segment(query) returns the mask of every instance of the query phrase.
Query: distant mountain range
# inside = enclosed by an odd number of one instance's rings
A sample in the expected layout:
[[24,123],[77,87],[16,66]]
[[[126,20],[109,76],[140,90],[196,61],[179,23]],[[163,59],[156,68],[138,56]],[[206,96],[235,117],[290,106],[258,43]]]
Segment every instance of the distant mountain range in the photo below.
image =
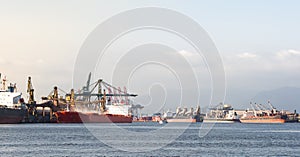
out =
[[279,110],[283,109],[286,110],[294,111],[296,109],[299,114],[300,110],[300,88],[290,87],[285,87],[281,88],[273,90],[261,92],[259,93],[250,100],[254,103],[257,102],[257,103],[266,104],[269,99],[275,108],[276,107]]

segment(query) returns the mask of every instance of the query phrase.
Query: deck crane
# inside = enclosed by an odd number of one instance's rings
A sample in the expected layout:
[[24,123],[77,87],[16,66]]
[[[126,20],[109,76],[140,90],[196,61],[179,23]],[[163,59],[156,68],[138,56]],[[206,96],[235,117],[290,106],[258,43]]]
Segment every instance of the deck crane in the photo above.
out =
[[35,104],[36,103],[34,99],[34,90],[32,84],[31,78],[29,75],[28,79],[27,88],[27,93],[29,94],[28,103],[29,104]]
[[273,114],[277,113],[277,111],[275,107],[270,103],[270,100],[268,100],[268,104],[271,108],[271,113]]
[[260,113],[262,113],[262,111],[263,111],[259,105],[260,104],[255,103],[255,107],[257,108]]
[[88,95],[91,93],[90,90],[91,83],[90,85],[91,77],[91,71],[88,76],[88,78],[85,86],[83,86],[81,90],[83,94],[84,92],[84,94],[88,96],[83,97],[84,100],[89,101],[90,101],[90,97]]
[[257,117],[257,113],[255,109],[252,104],[252,102],[250,102],[250,106],[252,107],[254,114],[255,117]]
[[85,86],[82,88],[83,92],[91,92],[89,90],[91,78],[91,73],[89,73],[87,83],[86,81],[86,86]]
[[276,109],[270,102],[270,100],[268,100],[268,104],[271,108],[272,110],[275,109]]
[[264,110],[265,111],[269,110],[267,108],[267,106],[266,108],[263,104],[259,104],[260,108]]

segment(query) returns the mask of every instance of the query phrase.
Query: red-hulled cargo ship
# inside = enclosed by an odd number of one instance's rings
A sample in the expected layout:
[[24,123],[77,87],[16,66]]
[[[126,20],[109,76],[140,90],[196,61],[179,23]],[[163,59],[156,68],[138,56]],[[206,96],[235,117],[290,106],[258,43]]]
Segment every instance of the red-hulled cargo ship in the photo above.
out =
[[132,117],[130,116],[121,115],[111,114],[107,114],[91,113],[87,113],[72,111],[58,111],[57,113],[56,111],[57,121],[59,123],[132,123]]
[[[114,87],[100,79],[94,83],[92,83],[92,90],[89,90],[90,85],[91,73],[90,73],[88,78],[87,85],[82,88],[78,93],[75,93],[74,89],[71,90],[71,93],[66,95],[66,99],[63,101],[60,100],[58,94],[58,88],[54,86],[53,94],[51,98],[55,107],[54,113],[58,123],[132,123],[133,119],[131,115],[132,111],[132,106],[128,97],[134,97],[138,95],[132,94],[127,93],[125,86],[123,91],[119,88]],[[98,90],[96,94],[93,91],[98,85]],[[107,89],[108,93],[107,95],[105,89]]]
[[[270,110],[261,110],[259,111],[255,110],[251,102],[250,104],[254,110],[251,112],[247,110],[245,111],[243,115],[240,119],[240,122],[243,123],[285,123],[286,121],[282,113],[276,110],[276,109],[268,100],[268,103],[271,108]],[[265,108],[263,105],[259,104],[255,104],[256,106],[261,108]]]

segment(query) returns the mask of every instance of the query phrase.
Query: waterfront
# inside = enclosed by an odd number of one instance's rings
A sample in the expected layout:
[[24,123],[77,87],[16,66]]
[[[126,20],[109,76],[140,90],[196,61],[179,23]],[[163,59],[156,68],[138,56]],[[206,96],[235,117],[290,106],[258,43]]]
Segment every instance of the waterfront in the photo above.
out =
[[[0,137],[1,141],[0,148],[0,156],[218,156],[222,155],[231,156],[296,156],[300,154],[300,123],[270,124],[243,124],[239,123],[231,124],[216,124],[208,135],[202,138],[198,136],[201,123],[193,123],[186,129],[182,135],[173,142],[160,149],[149,152],[141,152],[137,153],[118,150],[112,147],[107,146],[94,137],[83,124],[23,124],[7,125],[9,124],[0,125]],[[145,138],[150,132],[148,131],[158,129],[162,126],[157,123],[133,123],[131,124],[117,124],[121,128],[137,132],[144,132]],[[148,145],[150,141],[142,139],[132,139],[133,145],[140,142],[140,148]],[[128,140],[125,135],[123,139],[117,139],[115,134],[111,131],[108,138],[122,145],[122,140]],[[180,126],[171,128],[168,134],[172,134],[185,128]],[[100,124],[98,129],[109,130],[113,124]],[[156,141],[157,145],[161,141]]]

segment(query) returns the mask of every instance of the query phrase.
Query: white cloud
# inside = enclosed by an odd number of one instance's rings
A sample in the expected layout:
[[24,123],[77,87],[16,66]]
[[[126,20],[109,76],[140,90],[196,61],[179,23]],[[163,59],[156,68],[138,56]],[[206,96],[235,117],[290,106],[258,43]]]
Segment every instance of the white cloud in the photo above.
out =
[[276,56],[280,58],[283,58],[295,56],[300,56],[300,51],[295,50],[291,49],[287,50],[284,50],[277,53]]
[[240,58],[255,58],[258,56],[256,54],[250,53],[244,53],[236,55]]
[[182,50],[177,52],[184,57],[187,61],[188,62],[193,66],[191,67],[197,68],[202,67],[200,68],[204,68],[206,69],[207,67],[201,55],[202,54],[200,54],[196,52],[186,50]]
[[195,56],[195,53],[190,52],[185,50],[181,50],[180,52],[179,50],[179,54],[180,54],[185,57],[191,57]]

